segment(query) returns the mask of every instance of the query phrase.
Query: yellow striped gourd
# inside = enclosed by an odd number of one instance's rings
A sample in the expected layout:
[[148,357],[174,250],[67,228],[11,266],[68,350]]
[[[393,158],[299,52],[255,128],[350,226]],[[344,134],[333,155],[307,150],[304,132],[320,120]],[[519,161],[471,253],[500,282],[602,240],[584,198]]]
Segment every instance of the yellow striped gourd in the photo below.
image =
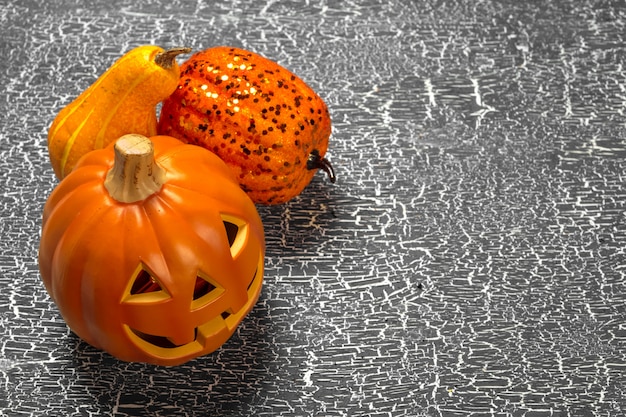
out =
[[145,45],[134,48],[121,57],[88,88],[58,113],[48,132],[48,147],[51,164],[58,179],[62,179],[70,172],[81,157],[92,150],[102,148],[125,134],[135,133],[150,137],[157,133],[156,106],[176,89],[181,74],[175,57],[182,53],[190,52],[190,48],[175,48],[167,50],[154,45]]

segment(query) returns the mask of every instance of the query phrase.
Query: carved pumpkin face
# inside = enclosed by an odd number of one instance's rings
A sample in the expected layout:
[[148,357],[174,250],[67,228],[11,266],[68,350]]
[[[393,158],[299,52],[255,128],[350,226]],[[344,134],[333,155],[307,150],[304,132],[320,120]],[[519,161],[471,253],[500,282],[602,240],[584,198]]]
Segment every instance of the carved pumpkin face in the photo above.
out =
[[263,275],[265,245],[262,225],[254,204],[240,188],[225,164],[210,152],[168,137],[153,137],[154,160],[162,175],[160,189],[135,202],[121,202],[113,198],[105,184],[116,157],[111,147],[89,153],[52,193],[44,209],[42,234],[39,257],[41,275],[47,289],[70,328],[85,341],[123,360],[175,365],[215,350],[231,336],[239,323],[252,308],[260,293]]

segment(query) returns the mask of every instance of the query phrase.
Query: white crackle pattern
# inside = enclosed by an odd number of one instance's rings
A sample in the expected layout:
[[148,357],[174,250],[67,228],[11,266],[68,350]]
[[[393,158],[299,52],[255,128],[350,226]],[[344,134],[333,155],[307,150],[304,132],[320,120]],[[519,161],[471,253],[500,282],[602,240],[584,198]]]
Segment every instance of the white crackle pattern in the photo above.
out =
[[[205,2],[126,0],[110,3],[57,1],[0,2],[0,83],[3,87],[0,114],[0,415],[129,416],[459,416],[612,416],[626,413],[626,186],[626,74],[625,11],[618,2],[586,1],[535,2],[451,0],[416,2],[366,0],[362,2],[259,1]],[[328,102],[335,127],[329,155],[339,180],[332,186],[319,174],[303,194],[285,206],[258,208],[266,227],[268,249],[265,284],[260,301],[230,341],[213,354],[173,369],[122,363],[82,343],[68,331],[40,282],[36,261],[41,208],[55,181],[46,159],[45,134],[53,116],[125,50],[142,43],[185,45],[198,49],[220,44],[243,46],[275,59],[305,79]]]

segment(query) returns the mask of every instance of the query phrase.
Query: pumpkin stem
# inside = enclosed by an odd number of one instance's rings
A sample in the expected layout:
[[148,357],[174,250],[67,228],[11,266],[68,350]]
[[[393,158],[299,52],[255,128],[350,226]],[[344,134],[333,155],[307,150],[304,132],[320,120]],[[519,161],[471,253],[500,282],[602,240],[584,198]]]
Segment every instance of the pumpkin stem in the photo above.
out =
[[331,164],[326,158],[322,157],[317,149],[313,149],[309,155],[306,166],[308,170],[317,169],[321,169],[325,171],[328,176],[331,183],[336,183],[336,177],[333,168]]
[[161,189],[165,176],[165,171],[155,162],[153,145],[148,137],[137,134],[129,134],[123,136],[116,141],[114,148],[115,157],[113,166],[108,172],[104,184],[111,197],[119,202],[132,203],[143,200]]
[[171,69],[174,65],[176,56],[182,54],[191,52],[192,48],[180,47],[175,47],[161,52],[156,55],[154,61],[156,64],[164,69]]

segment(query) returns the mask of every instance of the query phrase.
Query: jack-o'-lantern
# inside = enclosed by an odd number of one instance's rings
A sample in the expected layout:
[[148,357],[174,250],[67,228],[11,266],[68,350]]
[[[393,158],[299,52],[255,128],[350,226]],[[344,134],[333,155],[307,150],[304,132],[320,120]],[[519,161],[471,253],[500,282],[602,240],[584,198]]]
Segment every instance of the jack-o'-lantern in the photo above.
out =
[[258,299],[263,279],[265,244],[262,224],[253,202],[240,188],[226,165],[211,152],[166,136],[147,137],[139,135],[126,135],[105,149],[93,151],[82,158],[71,173],[53,191],[45,205],[39,254],[40,271],[45,286],[69,327],[86,342],[123,360],[166,365],[177,365],[215,350],[228,340]]

